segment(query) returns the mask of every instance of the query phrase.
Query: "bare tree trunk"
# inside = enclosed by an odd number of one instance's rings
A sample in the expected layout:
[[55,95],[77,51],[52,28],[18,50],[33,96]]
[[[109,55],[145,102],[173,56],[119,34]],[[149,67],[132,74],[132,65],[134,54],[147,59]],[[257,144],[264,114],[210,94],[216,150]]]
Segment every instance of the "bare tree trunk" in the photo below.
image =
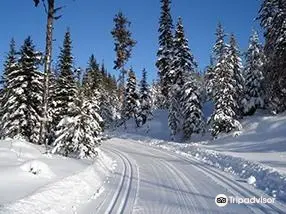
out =
[[48,107],[49,87],[49,79],[51,72],[52,51],[53,32],[53,28],[54,12],[55,11],[54,4],[55,0],[48,0],[48,9],[46,31],[46,45],[44,75],[44,86],[43,107],[43,119],[41,122],[40,133],[39,140],[39,144],[45,143],[46,147],[46,151],[47,149],[47,142],[48,144],[46,137],[46,129],[48,117]]

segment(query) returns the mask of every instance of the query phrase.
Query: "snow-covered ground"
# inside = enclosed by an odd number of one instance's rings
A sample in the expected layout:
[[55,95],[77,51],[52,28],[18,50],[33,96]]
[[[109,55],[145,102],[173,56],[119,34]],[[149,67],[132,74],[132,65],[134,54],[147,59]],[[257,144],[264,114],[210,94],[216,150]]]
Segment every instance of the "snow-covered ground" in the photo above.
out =
[[281,172],[286,174],[286,114],[275,116],[261,116],[248,117],[242,121],[243,129],[236,138],[231,135],[228,135],[221,137],[217,140],[210,142],[207,144],[199,144],[201,147],[214,150],[219,151],[227,155],[244,158],[248,160],[254,161],[272,167]]
[[72,159],[56,155],[48,155],[44,154],[45,149],[43,147],[34,145],[21,140],[6,140],[0,142],[0,213],[17,213],[22,214],[29,213],[72,213],[81,205],[96,197],[106,178],[110,174],[113,167],[113,161],[100,150],[98,158],[94,161]]
[[[133,120],[127,122],[127,130],[121,129],[108,134],[114,138],[103,142],[98,158],[93,161],[73,159],[55,155],[45,155],[43,147],[34,145],[20,140],[10,140],[0,141],[0,213],[40,213],[78,213],[82,214],[99,213],[233,213],[283,213],[286,208],[286,174],[285,170],[286,134],[286,115],[268,116],[262,115],[246,118],[242,121],[244,129],[239,133],[222,136],[215,140],[211,140],[210,136],[195,136],[190,143],[180,143],[170,141],[167,119],[167,113],[163,111],[156,111],[149,123],[140,128],[136,128]],[[228,196],[247,198],[256,197],[273,197],[277,199],[274,204],[229,204],[223,208],[218,207],[215,203],[216,194],[224,194]]]
[[[223,172],[199,161],[191,156],[187,157],[156,147],[152,147],[145,143],[139,143],[138,139],[129,134],[124,137],[124,135],[120,135],[105,142],[102,147],[105,152],[117,161],[117,167],[104,186],[105,190],[98,198],[83,206],[78,210],[78,214],[103,213],[146,213],[183,214],[187,213],[206,214],[254,213],[258,214],[273,213],[285,213],[286,205],[275,200],[256,188],[250,185],[254,180],[253,176],[249,179],[249,183],[243,182],[227,172]],[[274,200],[274,204],[246,204],[230,203],[223,208],[216,205],[215,199],[218,194],[223,194],[229,197],[252,198],[262,198]]]
[[247,117],[242,121],[243,131],[222,136],[213,141],[208,135],[202,136],[196,136],[188,143],[179,143],[170,141],[166,112],[158,110],[154,114],[154,118],[147,124],[140,128],[135,128],[134,122],[130,121],[127,124],[128,130],[121,130],[119,133],[114,133],[114,136],[120,136],[129,139],[133,139],[139,142],[144,143],[178,153],[185,156],[191,156],[199,160],[222,170],[233,174],[239,178],[244,182],[247,182],[282,201],[286,202],[286,115],[268,116],[261,112],[251,117]]

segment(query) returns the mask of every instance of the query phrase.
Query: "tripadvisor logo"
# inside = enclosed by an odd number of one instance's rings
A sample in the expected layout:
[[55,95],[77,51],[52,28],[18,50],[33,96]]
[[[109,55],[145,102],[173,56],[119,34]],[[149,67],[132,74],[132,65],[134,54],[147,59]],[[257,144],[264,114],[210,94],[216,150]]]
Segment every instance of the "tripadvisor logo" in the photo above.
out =
[[216,205],[220,207],[225,207],[228,203],[228,198],[227,196],[223,194],[220,194],[216,196],[215,201]]
[[220,194],[216,196],[215,201],[216,205],[220,207],[225,207],[228,203],[233,204],[271,204],[275,203],[275,198],[253,197],[249,198],[235,197],[231,196],[227,197],[227,196],[223,194]]

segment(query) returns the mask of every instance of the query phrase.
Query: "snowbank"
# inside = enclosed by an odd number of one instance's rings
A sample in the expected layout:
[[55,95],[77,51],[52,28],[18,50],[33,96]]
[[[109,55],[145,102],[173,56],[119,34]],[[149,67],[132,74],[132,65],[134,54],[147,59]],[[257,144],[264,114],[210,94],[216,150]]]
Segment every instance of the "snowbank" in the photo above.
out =
[[108,157],[98,148],[98,156],[94,161],[86,160],[73,159],[57,155],[48,154],[44,154],[45,148],[41,146],[32,144],[21,140],[15,140],[9,139],[0,142],[0,213],[73,213],[77,206],[82,203],[86,203],[90,199],[95,197],[104,190],[102,186],[104,181],[114,166],[113,160]]
[[[104,179],[108,176],[113,167],[113,161],[103,153],[104,152],[99,151],[99,155],[92,165],[91,165],[81,172],[71,176],[69,176],[56,182],[47,185],[39,189],[34,193],[17,201],[16,202],[4,205],[1,213],[27,214],[34,213],[73,213],[80,204],[85,203],[92,198],[93,198],[101,191]],[[44,166],[38,163],[40,162],[35,162],[37,166]],[[29,167],[29,164],[24,165]]]

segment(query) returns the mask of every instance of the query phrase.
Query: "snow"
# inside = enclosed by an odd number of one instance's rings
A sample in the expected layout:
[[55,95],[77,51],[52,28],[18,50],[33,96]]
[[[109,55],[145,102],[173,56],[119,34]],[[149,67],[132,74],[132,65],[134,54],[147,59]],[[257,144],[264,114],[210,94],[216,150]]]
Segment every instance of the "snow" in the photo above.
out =
[[181,143],[170,141],[166,111],[158,110],[153,113],[153,119],[148,121],[144,126],[137,128],[134,120],[127,121],[127,129],[121,128],[116,131],[108,133],[113,138],[103,142],[101,147],[96,150],[98,155],[95,161],[74,159],[46,153],[44,147],[28,143],[21,139],[17,140],[8,139],[0,142],[0,214],[17,213],[21,214],[36,213],[77,213],[81,214],[98,213],[179,213],[220,213],[220,208],[213,202],[217,194],[224,194],[228,196],[249,198],[254,197],[272,197],[276,199],[274,204],[269,205],[263,204],[256,205],[230,204],[224,208],[226,213],[284,213],[280,210],[286,210],[286,153],[286,114],[271,116],[267,115],[263,112],[258,112],[254,117],[248,117],[241,121],[243,128],[240,132],[221,135],[215,140],[211,139],[209,135],[194,135],[191,142]]
[[55,175],[51,170],[47,164],[41,161],[33,160],[32,161],[28,161],[21,165],[20,167],[24,172],[31,173],[38,176],[43,177],[51,178],[55,176]]
[[[102,213],[195,213],[199,214],[214,213],[284,213],[286,206],[276,200],[274,204],[269,205],[259,204],[229,204],[222,209],[215,204],[215,197],[219,194],[224,194],[228,196],[248,198],[254,197],[270,198],[266,194],[250,185],[245,181],[227,173],[221,171],[190,157],[185,156],[177,150],[174,150],[178,153],[167,151],[170,147],[162,142],[161,147],[153,147],[149,146],[145,137],[131,134],[118,133],[118,136],[108,140],[102,146],[103,150],[114,159],[117,161],[117,166],[105,184],[105,191],[96,199],[77,210],[79,214]],[[154,142],[161,140],[149,139]]]
[[153,112],[153,116],[146,124],[141,127],[137,128],[136,124],[133,118],[127,121],[126,124],[126,130],[123,125],[118,129],[115,131],[122,133],[139,134],[146,135],[146,134],[150,137],[157,139],[162,139],[167,140],[171,139],[169,131],[168,122],[168,114],[166,111],[162,110],[155,110],[157,111]]
[[251,185],[255,185],[256,181],[256,178],[254,176],[250,176],[247,180],[247,183]]
[[41,146],[36,145],[20,140],[7,139],[0,141],[0,205],[0,213],[17,213],[21,214],[36,213],[74,213],[80,205],[84,204],[97,197],[104,190],[103,185],[105,180],[114,168],[114,163],[112,159],[99,149],[97,149],[98,155],[93,161],[89,160],[85,160],[73,159],[57,155],[45,154],[45,148]]
[[[249,178],[252,176],[250,183],[263,191],[270,196],[275,196],[278,200],[286,202],[286,134],[286,114],[282,114],[274,116],[267,115],[262,111],[258,111],[256,115],[251,117],[247,117],[241,121],[243,129],[239,132],[221,135],[216,140],[212,140],[209,135],[201,136],[194,136],[190,142],[186,143],[179,143],[170,141],[168,128],[164,121],[167,113],[161,110],[154,112],[154,119],[148,122],[149,130],[144,127],[137,129],[129,129],[122,134],[122,130],[113,133],[114,136],[120,136],[126,139],[132,139],[145,144],[165,150],[174,152],[183,156],[195,158],[195,159],[226,172],[232,174],[238,178],[243,180],[247,183]],[[132,127],[129,120],[129,127]]]

